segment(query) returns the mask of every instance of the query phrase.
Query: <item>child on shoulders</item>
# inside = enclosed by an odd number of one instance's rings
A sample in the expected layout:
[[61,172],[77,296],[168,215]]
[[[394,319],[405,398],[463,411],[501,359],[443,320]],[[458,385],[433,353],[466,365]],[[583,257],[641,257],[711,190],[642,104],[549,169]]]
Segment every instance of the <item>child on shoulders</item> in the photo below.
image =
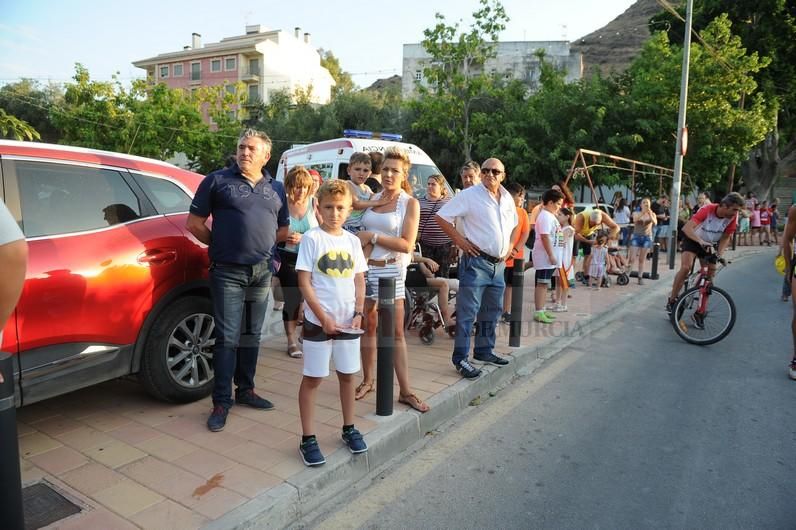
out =
[[361,220],[365,210],[368,208],[385,205],[392,201],[398,199],[385,199],[371,200],[374,193],[365,183],[371,173],[371,158],[367,153],[361,152],[355,152],[350,156],[347,172],[350,179],[348,182],[352,196],[352,202],[353,210],[343,226],[348,231],[355,234],[362,230]]

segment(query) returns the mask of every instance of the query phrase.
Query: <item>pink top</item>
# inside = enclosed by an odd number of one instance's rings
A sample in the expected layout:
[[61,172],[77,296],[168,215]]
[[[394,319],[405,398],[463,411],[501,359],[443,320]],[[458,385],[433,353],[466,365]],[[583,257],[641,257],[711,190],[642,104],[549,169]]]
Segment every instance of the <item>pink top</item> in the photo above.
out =
[[751,227],[755,228],[759,228],[761,226],[761,222],[760,211],[756,209],[755,209],[751,211],[750,222]]

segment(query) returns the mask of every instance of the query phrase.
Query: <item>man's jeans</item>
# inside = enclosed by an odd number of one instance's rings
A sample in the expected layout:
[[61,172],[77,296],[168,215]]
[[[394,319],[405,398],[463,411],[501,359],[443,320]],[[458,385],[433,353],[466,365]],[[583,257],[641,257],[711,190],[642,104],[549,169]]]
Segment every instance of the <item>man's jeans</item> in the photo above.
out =
[[471,330],[477,317],[478,327],[474,343],[474,355],[484,355],[493,353],[496,339],[496,325],[502,310],[503,296],[505,287],[504,276],[505,262],[494,264],[483,258],[465,255],[460,259],[458,276],[459,280],[459,289],[456,296],[456,332],[452,360],[455,365],[469,356]]
[[247,265],[212,263],[210,270],[210,283],[215,322],[214,375],[213,404],[229,408],[233,405],[232,386],[233,377],[238,392],[244,392],[254,388],[254,377],[258,356],[262,326],[264,321],[271,276],[269,260],[253,265]]

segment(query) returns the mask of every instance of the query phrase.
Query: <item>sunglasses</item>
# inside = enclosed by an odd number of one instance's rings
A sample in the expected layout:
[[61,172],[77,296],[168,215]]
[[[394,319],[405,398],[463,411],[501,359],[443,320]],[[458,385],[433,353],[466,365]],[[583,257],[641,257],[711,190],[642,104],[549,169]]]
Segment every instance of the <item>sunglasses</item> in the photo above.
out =
[[492,174],[490,175],[497,176],[504,172],[503,171],[499,169],[493,168],[485,168],[481,167],[481,173],[487,175]]

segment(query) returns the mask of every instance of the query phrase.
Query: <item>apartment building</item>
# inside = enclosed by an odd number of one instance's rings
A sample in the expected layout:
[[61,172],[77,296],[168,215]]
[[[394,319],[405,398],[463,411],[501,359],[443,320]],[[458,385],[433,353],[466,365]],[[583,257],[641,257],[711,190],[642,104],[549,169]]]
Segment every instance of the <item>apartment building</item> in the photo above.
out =
[[[583,78],[583,64],[581,52],[571,52],[569,41],[507,41],[496,43],[495,56],[485,62],[483,69],[476,67],[475,73],[485,72],[499,76],[507,81],[517,79],[528,85],[530,90],[537,89],[541,66],[537,51],[542,49],[546,61],[565,72],[565,78],[569,82]],[[417,93],[417,83],[428,87],[423,71],[432,64],[432,59],[420,43],[403,44],[402,92],[403,98],[411,98]]]
[[227,85],[231,91],[239,81],[245,85],[249,104],[267,102],[272,91],[287,89],[291,94],[298,88],[311,91],[310,98],[313,103],[324,104],[329,102],[335,82],[327,69],[321,66],[319,52],[312,46],[310,33],[302,33],[298,27],[291,33],[280,30],[263,30],[260,25],[247,25],[243,35],[224,38],[220,42],[203,44],[200,33],[193,33],[191,44],[179,51],[163,53],[153,57],[132,62],[134,66],[146,70],[148,79],[153,83],[164,83],[169,87],[190,90],[205,86]]

